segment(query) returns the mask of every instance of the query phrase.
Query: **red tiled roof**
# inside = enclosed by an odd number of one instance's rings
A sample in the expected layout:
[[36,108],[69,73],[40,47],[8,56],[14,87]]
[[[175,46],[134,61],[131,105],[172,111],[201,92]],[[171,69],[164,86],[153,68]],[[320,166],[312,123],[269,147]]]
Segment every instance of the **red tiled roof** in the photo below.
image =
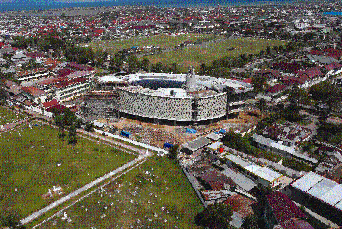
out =
[[64,77],[76,71],[66,68],[63,69],[60,69],[57,73],[58,77]]
[[55,78],[49,78],[47,79],[46,79],[37,83],[39,85],[48,85],[53,84],[59,81],[59,79]]
[[272,93],[276,93],[281,91],[285,89],[286,87],[285,85],[281,84],[277,84],[273,86],[268,89],[267,88],[267,92]]
[[252,81],[252,79],[250,78],[248,78],[244,80],[242,81],[246,83],[251,83]]
[[331,71],[329,70],[338,69],[342,67],[342,65],[340,64],[335,62],[333,63],[332,63],[328,65],[325,66],[326,70]]
[[43,103],[43,106],[46,108],[52,107],[60,104],[59,103],[56,99],[54,99],[48,102]]
[[309,223],[303,220],[295,218],[292,218],[292,219],[285,221],[287,222],[282,223],[282,226],[287,229],[314,229]]
[[224,203],[231,206],[233,211],[234,211],[240,214],[243,219],[249,215],[254,214],[253,210],[251,206],[252,204],[256,203],[255,201],[251,200],[250,199],[238,194],[237,194],[230,196]]
[[89,79],[83,78],[76,78],[69,80],[65,80],[65,79],[62,81],[54,85],[57,88],[63,88],[68,86],[71,85],[79,83],[81,83],[85,82]]
[[25,92],[29,94],[30,94],[35,97],[45,94],[45,91],[44,91],[32,86],[28,86],[30,87],[22,87],[21,89]]
[[271,193],[271,194],[267,196],[268,202],[270,206],[273,210],[273,212],[277,219],[280,224],[281,224],[288,220],[292,218],[306,218],[306,215],[293,203],[289,197],[282,193],[277,191]]
[[59,113],[66,109],[67,108],[63,105],[57,104],[57,105],[47,108],[47,111],[50,112],[57,111],[55,112]]

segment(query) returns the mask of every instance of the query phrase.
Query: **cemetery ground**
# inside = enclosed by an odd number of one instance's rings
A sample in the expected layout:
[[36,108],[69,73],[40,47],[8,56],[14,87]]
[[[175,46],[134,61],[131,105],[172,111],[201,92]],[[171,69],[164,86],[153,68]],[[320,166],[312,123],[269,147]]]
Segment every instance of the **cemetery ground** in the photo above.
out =
[[117,179],[106,186],[67,209],[38,227],[40,228],[145,228],[198,228],[194,223],[194,216],[203,208],[193,189],[177,163],[165,157],[152,156],[145,162]]
[[163,34],[150,36],[146,37],[136,37],[128,39],[117,40],[113,41],[93,41],[88,44],[94,51],[99,50],[105,50],[109,53],[113,55],[119,51],[124,49],[128,49],[134,46],[138,47],[149,46],[154,46],[162,48],[171,48],[182,43],[186,41],[191,41],[193,42],[201,38],[214,38],[214,35],[210,34],[201,34],[194,33],[190,34],[184,34],[176,36],[172,36]]
[[17,112],[17,111],[12,110],[6,107],[0,106],[0,125],[4,125],[8,123],[11,123],[22,119],[25,118],[25,115]]
[[154,63],[161,62],[170,65],[173,63],[179,63],[181,71],[187,70],[190,66],[194,66],[197,71],[202,63],[209,64],[213,61],[226,56],[231,57],[237,57],[242,54],[257,54],[262,50],[266,50],[267,46],[271,47],[276,46],[285,45],[285,42],[280,40],[253,39],[249,38],[237,38],[235,39],[225,39],[219,42],[215,42],[202,45],[185,47],[185,48],[155,55],[147,56],[151,63],[156,64]]
[[136,155],[125,153],[110,146],[101,144],[79,137],[76,145],[72,145],[68,144],[67,137],[63,140],[58,137],[58,130],[47,125],[32,121],[32,125],[24,124],[16,128],[15,130],[6,132],[0,134],[0,144],[1,148],[0,157],[0,170],[1,174],[0,185],[0,212],[5,212],[11,210],[16,211],[21,217],[25,217],[73,191],[134,159]]

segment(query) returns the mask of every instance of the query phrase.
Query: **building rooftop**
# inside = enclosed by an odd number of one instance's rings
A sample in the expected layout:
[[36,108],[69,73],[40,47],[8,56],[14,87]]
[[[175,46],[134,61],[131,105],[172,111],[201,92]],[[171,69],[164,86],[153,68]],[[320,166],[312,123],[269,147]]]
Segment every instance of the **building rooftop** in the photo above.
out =
[[292,186],[302,191],[307,193],[316,198],[338,209],[342,210],[342,185],[336,182],[331,180],[312,172],[309,172],[304,176],[293,183],[292,182]]
[[273,212],[276,217],[277,221],[283,226],[286,221],[291,219],[292,218],[306,218],[306,215],[293,203],[289,197],[282,193],[277,191],[276,191],[271,193],[271,194],[267,196],[267,199],[271,208],[273,209]]
[[124,80],[119,78],[112,74],[110,75],[106,75],[98,78],[98,81],[102,83],[115,82],[124,82]]
[[206,146],[210,144],[212,142],[207,138],[203,137],[199,137],[201,138],[198,138],[194,140],[183,145],[183,148],[186,148],[192,151],[195,151]]

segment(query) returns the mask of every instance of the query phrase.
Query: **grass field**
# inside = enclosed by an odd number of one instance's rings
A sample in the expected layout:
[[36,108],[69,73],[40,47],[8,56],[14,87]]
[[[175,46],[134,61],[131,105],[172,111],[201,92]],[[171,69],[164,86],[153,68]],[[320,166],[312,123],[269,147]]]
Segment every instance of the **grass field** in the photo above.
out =
[[[268,46],[272,47],[276,45],[284,45],[285,42],[278,40],[264,40],[260,39],[258,40],[247,38],[240,38],[236,39],[224,40],[216,43],[212,43],[204,45],[198,46],[191,46],[187,47],[181,50],[172,51],[146,57],[153,63],[161,62],[167,64],[177,63],[181,66],[183,71],[188,69],[189,66],[193,66],[198,69],[201,63],[209,64],[211,61],[227,56],[235,57],[244,54],[254,54],[258,53],[262,50],[265,50]],[[230,48],[236,48],[233,50],[229,51]]]
[[198,228],[193,222],[194,217],[198,212],[202,210],[202,206],[191,186],[179,166],[165,158],[153,156],[143,164],[127,173],[114,182],[105,187],[103,191],[99,191],[84,199],[65,211],[68,218],[63,220],[64,213],[41,226],[40,228],[128,228]]
[[0,125],[5,125],[3,124],[11,123],[18,120],[22,119],[26,116],[24,114],[20,114],[7,108],[0,106]]
[[105,50],[109,53],[114,54],[120,50],[130,48],[134,46],[140,47],[147,46],[154,46],[158,47],[165,48],[173,47],[182,43],[186,41],[195,41],[199,38],[210,38],[210,37],[214,38],[214,35],[202,34],[187,34],[176,36],[171,36],[162,34],[160,35],[156,35],[148,37],[135,38],[113,41],[93,41],[88,45],[95,50]]
[[135,156],[130,154],[124,153],[106,145],[99,145],[96,143],[79,137],[76,146],[68,145],[66,140],[63,141],[58,138],[58,131],[46,125],[41,126],[33,126],[32,129],[26,125],[19,127],[16,131],[3,133],[0,136],[0,146],[1,150],[0,159],[0,169],[1,173],[0,186],[0,212],[9,208],[17,211],[23,217],[45,206],[51,202],[61,197],[47,198],[42,197],[54,186],[60,186],[63,190],[64,195],[84,185],[124,164],[129,161],[133,160]]

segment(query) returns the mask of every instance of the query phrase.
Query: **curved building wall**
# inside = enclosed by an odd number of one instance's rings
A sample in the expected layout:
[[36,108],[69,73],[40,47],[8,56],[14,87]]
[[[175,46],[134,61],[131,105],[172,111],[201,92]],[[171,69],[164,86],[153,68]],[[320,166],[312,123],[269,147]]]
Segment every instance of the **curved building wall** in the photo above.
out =
[[226,93],[222,93],[217,95],[213,96],[199,98],[197,102],[197,106],[198,112],[197,117],[197,121],[208,120],[222,117],[226,115],[227,95]]
[[119,111],[125,113],[142,117],[154,118],[167,120],[186,121],[192,121],[192,98],[178,98],[172,97],[154,96],[137,92],[131,92],[124,90],[120,89],[116,92],[118,92],[118,107]]

